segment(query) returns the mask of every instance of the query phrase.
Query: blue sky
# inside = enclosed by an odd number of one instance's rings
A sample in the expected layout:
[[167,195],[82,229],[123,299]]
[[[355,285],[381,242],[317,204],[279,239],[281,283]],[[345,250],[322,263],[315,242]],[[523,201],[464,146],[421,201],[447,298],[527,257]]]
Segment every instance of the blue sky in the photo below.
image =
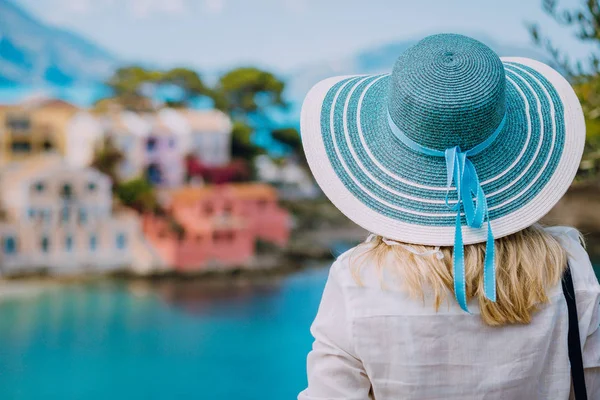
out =
[[[541,11],[541,0],[361,0],[94,0],[14,0],[44,21],[81,33],[108,49],[124,60],[138,60],[163,66],[183,65],[205,70],[217,70],[232,66],[252,64],[271,68],[277,71],[288,71],[309,64],[350,54],[368,47],[398,40],[417,38],[436,32],[483,33],[501,43],[530,45],[531,41],[525,26],[525,21],[538,21],[562,48],[568,49],[573,56],[580,57],[586,54],[585,47],[576,43],[569,32],[552,21]],[[563,0],[560,4],[569,5],[582,3],[577,0]]]

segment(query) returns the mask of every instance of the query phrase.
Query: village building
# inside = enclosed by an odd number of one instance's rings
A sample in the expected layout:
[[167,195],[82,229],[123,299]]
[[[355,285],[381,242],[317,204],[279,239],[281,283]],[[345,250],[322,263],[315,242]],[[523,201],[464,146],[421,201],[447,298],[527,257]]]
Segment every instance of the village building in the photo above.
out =
[[291,156],[280,162],[275,162],[272,158],[267,155],[260,155],[255,158],[254,165],[259,180],[270,184],[277,188],[280,198],[287,200],[312,199],[321,195],[321,192],[308,170],[308,166],[304,165],[298,160]]
[[60,100],[41,98],[35,98],[16,105],[0,105],[0,164],[22,160],[39,155],[56,153],[65,156],[67,152],[66,135],[70,121],[79,109],[71,104]]
[[[117,168],[119,179],[126,180],[143,177],[149,180],[152,184],[162,188],[170,188],[177,187],[184,183],[186,175],[186,160],[191,154],[207,166],[216,167],[228,164],[230,160],[231,132],[232,126],[230,118],[219,111],[176,110],[167,108],[154,113],[138,113],[121,110],[106,111],[96,115],[103,136],[111,139],[116,148],[120,150],[124,157]],[[84,126],[87,121],[82,118],[80,126],[85,127],[86,137],[92,137],[94,130]],[[89,154],[89,145],[98,146],[98,140],[88,140],[87,149],[83,153]]]
[[233,127],[231,119],[225,114],[218,110],[187,110],[177,111],[184,121],[188,128],[189,140],[188,145],[187,154],[195,156],[203,165],[210,167],[221,167],[230,163],[231,159],[231,136]]
[[161,187],[177,187],[183,183],[185,177],[184,144],[184,132],[178,131],[166,124],[154,113],[136,113],[128,111],[114,111],[103,114],[98,117],[102,125],[104,136],[110,139],[117,149],[122,153],[124,158],[117,167],[117,173],[120,180],[127,180],[144,177],[152,184]]
[[83,110],[64,101],[48,98],[37,98],[15,105],[0,105],[0,164],[16,161],[47,154],[61,154],[69,165],[80,168],[92,165],[96,152],[104,145],[106,137],[110,139],[124,157],[117,167],[118,179],[125,180],[145,177],[154,185],[164,188],[179,187],[185,180],[187,171],[186,163],[191,155],[205,169],[225,167],[231,162],[231,144],[232,122],[228,116],[217,110],[197,110],[165,108],[155,112],[139,113],[125,110],[117,106],[91,111]]
[[152,269],[161,265],[160,261],[141,233],[139,217],[132,210],[113,208],[110,178],[91,168],[77,168],[71,166],[58,156],[47,156],[22,162],[5,165],[0,176],[0,197],[3,213],[0,225],[0,271],[5,275],[45,270],[55,274],[94,271],[104,272],[116,269],[133,268],[139,271]]
[[180,271],[194,271],[203,269],[241,267],[250,265],[254,259],[257,241],[262,241],[285,247],[290,233],[290,217],[286,210],[282,209],[278,204],[276,191],[268,185],[256,183],[249,184],[232,184],[198,187],[187,187],[167,193],[167,205],[171,220],[160,217],[148,215],[143,217],[143,229],[147,239],[161,256],[164,263]]

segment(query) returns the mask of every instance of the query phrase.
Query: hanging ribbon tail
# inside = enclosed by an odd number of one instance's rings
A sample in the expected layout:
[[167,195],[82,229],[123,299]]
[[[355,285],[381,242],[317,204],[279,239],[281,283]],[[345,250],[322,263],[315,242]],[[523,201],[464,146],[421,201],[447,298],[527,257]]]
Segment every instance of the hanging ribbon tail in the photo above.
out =
[[[463,180],[462,184],[463,192],[461,196],[468,227],[480,228],[485,220],[487,212],[487,206],[486,199],[477,174],[475,168],[469,159],[466,159],[465,162]],[[475,200],[473,200],[473,196],[475,196]]]
[[488,215],[487,227],[488,233],[487,237],[485,261],[484,262],[484,287],[485,297],[494,303],[496,300],[496,279],[495,256],[495,252],[494,239],[493,235],[490,220]]
[[453,254],[453,264],[454,290],[456,299],[461,308],[466,312],[470,313],[467,304],[466,281],[465,275],[464,254],[464,249],[462,235],[461,217],[460,208],[459,209],[456,217],[455,236],[455,240]]
[[[454,285],[456,301],[464,311],[469,312],[467,304],[466,282],[464,256],[464,246],[462,232],[461,209],[464,209],[465,217],[468,226],[472,228],[481,228],[485,220],[487,220],[487,231],[486,254],[484,262],[484,296],[492,301],[496,301],[496,287],[494,241],[491,225],[489,218],[486,198],[474,166],[467,156],[470,154],[462,152],[458,146],[447,149],[445,153],[447,173],[447,184],[446,205],[457,212],[456,220],[453,265]],[[453,181],[456,187],[457,195],[457,203],[454,207],[449,205],[448,196]]]

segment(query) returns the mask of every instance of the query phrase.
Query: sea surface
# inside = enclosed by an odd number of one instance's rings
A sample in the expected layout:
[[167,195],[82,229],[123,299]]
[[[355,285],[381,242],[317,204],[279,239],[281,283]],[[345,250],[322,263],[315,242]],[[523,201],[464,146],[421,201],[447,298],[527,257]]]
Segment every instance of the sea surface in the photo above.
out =
[[237,280],[235,284],[208,284],[200,282],[126,283],[104,283],[69,285],[48,289],[34,296],[2,300],[0,304],[0,399],[88,399],[187,399],[278,400],[293,399],[306,385],[305,361],[312,344],[309,327],[316,313],[329,268],[322,267],[304,270],[289,276],[257,282]]
[[54,286],[31,296],[10,298],[0,301],[0,399],[87,399],[130,399],[277,400],[293,399],[306,385],[305,360],[313,342],[308,329],[316,313],[328,272],[326,265],[301,271],[284,277],[211,283],[197,281],[141,282],[103,282]]

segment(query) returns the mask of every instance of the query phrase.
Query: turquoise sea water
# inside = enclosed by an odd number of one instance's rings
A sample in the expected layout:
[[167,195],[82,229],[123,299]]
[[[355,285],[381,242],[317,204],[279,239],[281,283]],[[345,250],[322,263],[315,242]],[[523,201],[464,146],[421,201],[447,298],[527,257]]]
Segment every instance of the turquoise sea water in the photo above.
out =
[[8,299],[0,303],[0,399],[134,399],[281,400],[292,399],[306,386],[305,359],[312,342],[308,327],[315,316],[329,268],[303,270],[291,276],[265,281],[239,281],[235,284],[206,285],[200,282],[127,283],[104,283],[63,286],[49,289],[33,297]]
[[238,283],[234,286],[208,285],[197,282],[162,283],[155,285],[105,283],[88,285],[72,285],[46,291],[34,297],[6,300],[0,304],[0,399],[236,399],[293,399],[306,384],[305,359],[312,342],[308,327],[316,313],[328,268],[306,270],[275,281]]

